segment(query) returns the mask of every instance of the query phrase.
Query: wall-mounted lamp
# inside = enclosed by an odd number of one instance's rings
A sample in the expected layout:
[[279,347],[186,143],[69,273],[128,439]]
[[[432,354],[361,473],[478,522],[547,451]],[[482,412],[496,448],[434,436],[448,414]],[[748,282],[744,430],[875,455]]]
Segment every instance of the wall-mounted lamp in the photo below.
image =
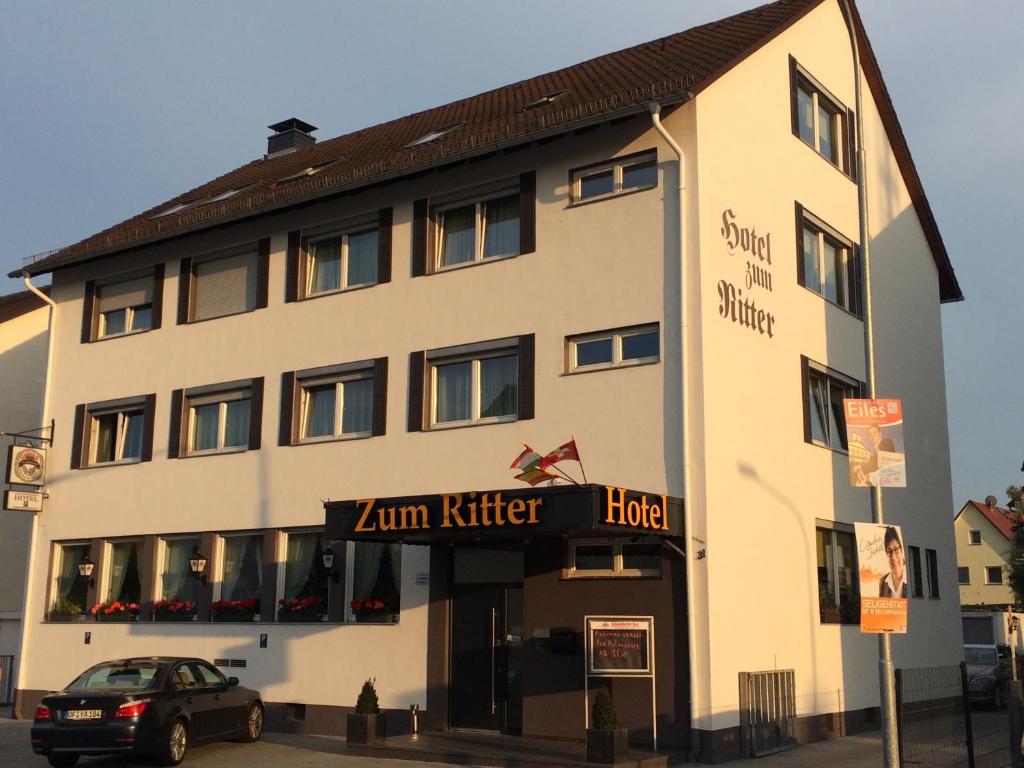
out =
[[88,586],[91,588],[95,587],[95,580],[92,576],[95,567],[95,563],[91,559],[87,552],[82,558],[78,564],[78,569],[80,577],[88,580]]
[[332,582],[338,582],[339,578],[333,567],[335,559],[335,554],[329,546],[323,550],[322,555],[323,566],[328,573]]
[[189,558],[189,565],[191,576],[199,580],[204,587],[207,583],[207,578],[205,574],[205,570],[208,562],[206,557],[200,553],[197,546],[193,551]]

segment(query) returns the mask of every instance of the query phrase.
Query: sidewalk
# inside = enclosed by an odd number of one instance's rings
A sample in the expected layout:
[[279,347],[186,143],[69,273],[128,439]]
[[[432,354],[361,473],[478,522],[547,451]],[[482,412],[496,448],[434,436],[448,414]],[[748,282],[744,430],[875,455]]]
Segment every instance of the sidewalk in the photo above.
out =
[[883,754],[880,730],[866,733],[799,746],[793,749],[760,758],[738,760],[724,764],[729,768],[820,768],[824,766],[830,768],[854,768],[883,766]]

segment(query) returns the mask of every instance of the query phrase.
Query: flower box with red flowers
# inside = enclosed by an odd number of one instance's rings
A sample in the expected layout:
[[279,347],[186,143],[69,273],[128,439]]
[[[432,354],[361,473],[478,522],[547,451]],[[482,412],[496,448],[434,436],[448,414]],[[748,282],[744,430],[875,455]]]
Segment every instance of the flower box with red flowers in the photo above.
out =
[[322,597],[317,595],[307,596],[308,597],[278,600],[277,621],[288,622],[318,622],[326,620],[326,604]]
[[219,600],[211,603],[210,608],[211,620],[222,622],[251,622],[257,619],[261,602],[256,598],[236,600]]
[[369,623],[389,623],[395,620],[394,615],[390,607],[382,599],[372,597],[356,598],[351,601],[351,608],[358,622]]
[[126,622],[137,621],[140,609],[138,603],[115,600],[96,604],[89,611],[97,622]]
[[163,599],[153,603],[153,621],[172,621],[183,622],[196,621],[197,612],[195,601],[184,600],[175,597],[168,599]]

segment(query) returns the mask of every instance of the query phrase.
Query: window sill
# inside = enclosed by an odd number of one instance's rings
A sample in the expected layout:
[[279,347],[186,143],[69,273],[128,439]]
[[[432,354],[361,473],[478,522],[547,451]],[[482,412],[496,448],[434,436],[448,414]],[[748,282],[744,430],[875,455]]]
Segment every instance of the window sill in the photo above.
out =
[[616,199],[659,188],[657,184],[649,186],[640,187],[624,191],[612,193],[580,200],[570,200],[566,207],[568,209],[578,208],[584,206],[612,199]]
[[511,423],[518,421],[518,415],[506,417],[499,417],[469,421],[448,422],[431,424],[423,431],[432,432],[437,432],[456,429]]
[[344,442],[360,440],[369,438],[373,436],[372,432],[361,432],[340,435],[322,436],[302,438],[291,444],[294,446]]
[[361,284],[314,293],[303,295],[299,300],[300,302],[344,294],[360,291],[375,287],[381,284],[378,280],[370,283]]
[[662,572],[606,572],[590,574],[572,573],[567,573],[562,576],[560,580],[565,581],[584,581],[607,580],[656,580],[662,578]]
[[254,307],[247,309],[212,317],[197,319],[190,319],[183,323],[179,322],[178,325],[195,325],[213,321],[229,317],[234,317],[255,312],[266,307]]
[[115,467],[119,466],[134,465],[142,463],[142,458],[132,458],[130,459],[123,459],[115,461],[92,463],[79,468],[84,470],[91,469],[98,469]]
[[252,449],[247,446],[242,447],[204,450],[187,452],[178,458],[184,459],[205,457],[212,456],[230,455],[244,453]]
[[454,272],[464,269],[497,262],[507,261],[519,257],[520,253],[508,254],[485,257],[462,263],[444,266],[438,266],[431,269],[427,274],[438,274]]
[[136,336],[152,331],[152,328],[146,328],[114,334],[110,334],[90,339],[89,344]]
[[644,358],[616,364],[612,363],[606,364],[597,364],[583,367],[579,367],[563,372],[561,376],[574,376],[578,375],[612,370],[629,369],[650,365],[657,364],[661,362],[660,356],[653,358]]

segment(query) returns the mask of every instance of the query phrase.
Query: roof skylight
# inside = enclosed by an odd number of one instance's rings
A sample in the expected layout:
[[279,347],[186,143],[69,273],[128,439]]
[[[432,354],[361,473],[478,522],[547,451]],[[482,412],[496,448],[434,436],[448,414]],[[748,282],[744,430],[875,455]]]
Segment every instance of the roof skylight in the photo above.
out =
[[551,103],[563,96],[568,91],[564,90],[560,90],[546,95],[534,101],[527,104],[523,107],[524,111],[538,108]]
[[336,161],[330,161],[307,167],[295,173],[283,177],[277,180],[278,183],[286,182],[308,177],[316,174],[328,166],[334,163]]
[[438,139],[462,125],[462,123],[456,123],[443,128],[432,131],[406,145],[406,148],[411,148],[429,143]]

